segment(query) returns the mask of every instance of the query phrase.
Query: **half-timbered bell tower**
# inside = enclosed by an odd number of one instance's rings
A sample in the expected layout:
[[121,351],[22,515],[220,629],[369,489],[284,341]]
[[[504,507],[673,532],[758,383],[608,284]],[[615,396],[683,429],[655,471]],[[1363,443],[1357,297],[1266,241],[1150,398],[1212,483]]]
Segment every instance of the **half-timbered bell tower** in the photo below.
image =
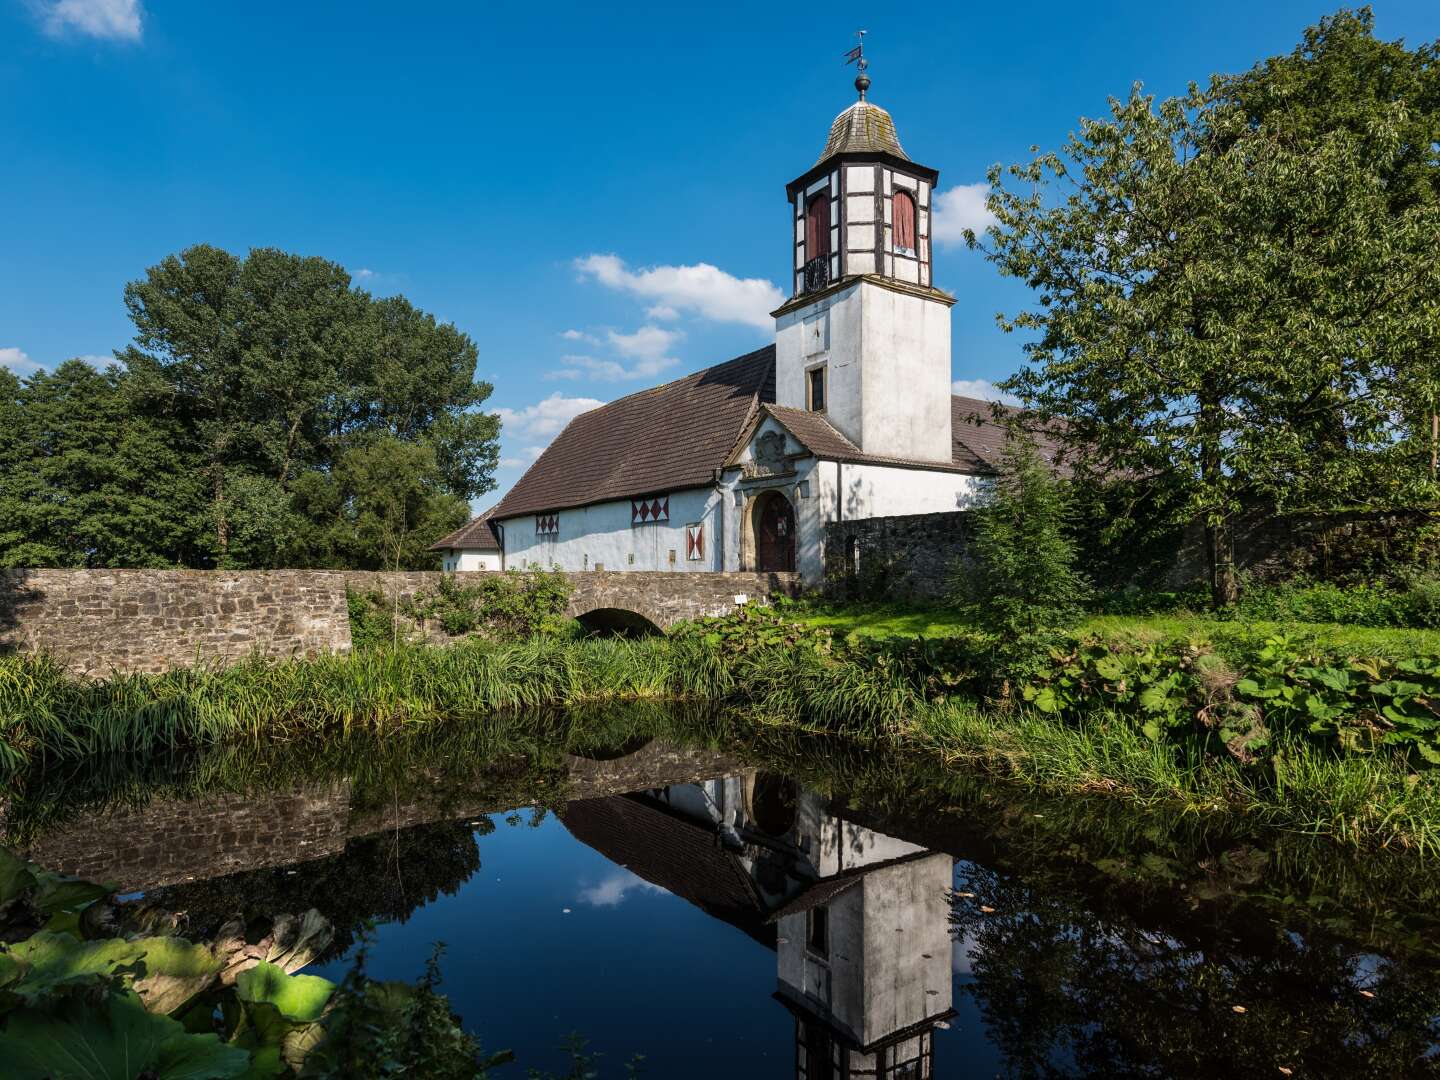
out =
[[859,99],[833,120],[823,153],[814,165],[786,187],[791,206],[792,298],[777,310],[777,402],[782,405],[819,411],[866,454],[947,463],[951,461],[950,295],[933,287],[931,267],[932,202],[939,172],[912,161],[902,148],[890,113],[866,100],[870,80],[863,70],[855,82]]

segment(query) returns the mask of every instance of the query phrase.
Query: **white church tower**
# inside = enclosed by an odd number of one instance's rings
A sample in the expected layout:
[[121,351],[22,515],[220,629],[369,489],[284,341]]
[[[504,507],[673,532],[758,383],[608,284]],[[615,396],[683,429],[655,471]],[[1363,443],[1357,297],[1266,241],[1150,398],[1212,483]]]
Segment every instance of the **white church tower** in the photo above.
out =
[[889,113],[865,99],[871,81],[863,68],[854,82],[860,99],[835,118],[820,160],[787,186],[792,222],[792,298],[776,311],[776,393],[778,405],[820,412],[865,454],[947,464],[952,460],[951,419],[950,295],[933,287],[931,267],[932,202],[939,172],[911,161],[902,148]]

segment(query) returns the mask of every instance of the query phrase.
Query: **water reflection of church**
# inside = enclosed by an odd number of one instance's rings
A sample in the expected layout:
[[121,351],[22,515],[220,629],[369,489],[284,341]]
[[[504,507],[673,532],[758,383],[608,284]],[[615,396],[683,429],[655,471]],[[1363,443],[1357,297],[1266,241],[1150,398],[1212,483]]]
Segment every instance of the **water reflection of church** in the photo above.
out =
[[696,784],[678,785],[619,797],[571,802],[562,817],[576,838],[640,876],[736,927],[777,951],[778,1001],[795,1017],[796,1080],[827,1080],[853,1077],[926,1078],[933,1076],[933,1029],[953,1015],[947,891],[952,881],[953,858],[880,833],[854,821],[825,798],[770,774],[751,772]]

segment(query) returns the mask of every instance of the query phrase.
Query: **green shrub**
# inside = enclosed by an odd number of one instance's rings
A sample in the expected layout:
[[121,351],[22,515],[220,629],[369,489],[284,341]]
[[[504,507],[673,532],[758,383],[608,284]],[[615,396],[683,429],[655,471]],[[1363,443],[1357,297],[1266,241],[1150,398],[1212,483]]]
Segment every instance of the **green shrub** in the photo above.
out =
[[1231,617],[1249,621],[1253,620],[1337,623],[1371,627],[1440,628],[1440,574],[1412,572],[1401,577],[1398,584],[1371,583],[1341,584],[1300,579],[1278,584],[1250,586],[1242,590],[1241,600]]
[[1007,442],[990,497],[974,515],[973,557],[954,570],[953,591],[957,601],[972,608],[978,623],[1012,644],[1076,622],[1091,588],[1076,568],[1076,545],[1068,531],[1069,497],[1064,485],[1041,458],[1032,441],[1015,434]]
[[347,587],[346,596],[351,636],[351,648],[360,651],[391,645],[397,640],[398,632],[393,607],[378,589],[361,592]]
[[442,575],[434,589],[418,591],[409,609],[416,618],[437,620],[449,636],[459,636],[481,632],[493,637],[510,638],[527,637],[538,633],[555,634],[563,631],[568,623],[564,615],[573,587],[566,575],[559,571],[526,571],[467,575],[464,583],[455,575]]

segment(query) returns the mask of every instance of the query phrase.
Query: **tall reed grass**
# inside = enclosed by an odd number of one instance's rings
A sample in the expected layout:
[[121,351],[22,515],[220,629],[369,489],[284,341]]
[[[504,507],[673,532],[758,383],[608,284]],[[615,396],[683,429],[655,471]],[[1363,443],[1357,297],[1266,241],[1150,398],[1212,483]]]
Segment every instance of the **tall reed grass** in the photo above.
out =
[[926,699],[898,673],[842,662],[812,648],[759,647],[728,654],[697,636],[640,640],[536,638],[516,643],[469,642],[445,648],[406,646],[303,660],[251,660],[226,669],[198,668],[157,675],[117,675],[99,682],[73,678],[45,657],[0,657],[0,778],[103,755],[141,754],[234,743],[276,745],[336,737],[394,738],[444,724],[503,726],[522,713],[624,702],[701,701],[736,709],[744,719],[736,735],[780,727],[800,735],[821,733],[924,751],[957,768],[976,770],[1054,797],[1086,793],[1117,798],[1138,809],[1200,815],[1240,815],[1278,829],[1332,838],[1354,848],[1396,848],[1440,855],[1440,773],[1412,771],[1399,756],[1339,754],[1296,740],[1263,765],[1246,765],[1180,744],[1148,740],[1126,717],[1097,713],[1076,724],[1020,709],[994,712],[967,701]]

